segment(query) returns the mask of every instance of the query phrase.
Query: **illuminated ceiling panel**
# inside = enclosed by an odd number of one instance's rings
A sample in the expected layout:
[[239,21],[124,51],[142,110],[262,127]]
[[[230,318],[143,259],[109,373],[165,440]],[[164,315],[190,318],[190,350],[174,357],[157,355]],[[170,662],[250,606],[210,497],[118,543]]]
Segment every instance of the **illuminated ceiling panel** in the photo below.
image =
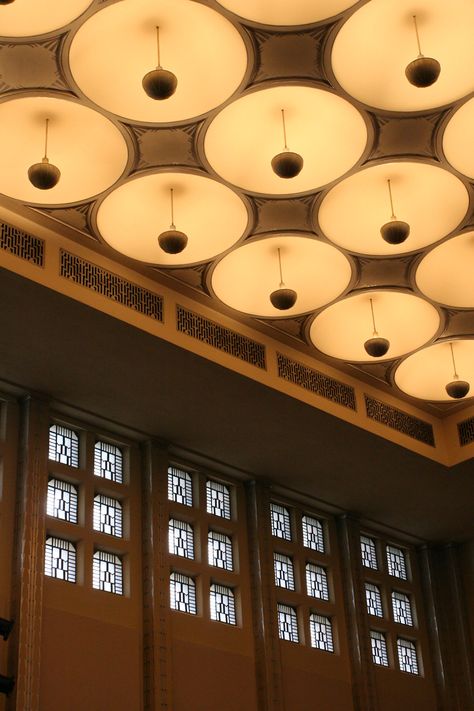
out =
[[312,0],[294,0],[290,2],[286,0],[219,0],[221,5],[243,18],[260,23],[274,25],[299,25],[316,22],[336,15],[355,4],[355,0],[321,0],[317,3]]
[[474,231],[469,231],[446,241],[429,252],[422,260],[416,272],[416,281],[420,290],[430,298],[445,305],[463,308],[474,308],[474,280],[473,276],[474,254]]
[[0,7],[0,35],[6,37],[26,37],[43,34],[61,28],[82,14],[91,4],[91,0],[69,0],[65,1],[51,0],[20,0]]
[[443,137],[443,147],[444,153],[448,161],[454,168],[470,178],[474,178],[474,133],[472,129],[474,122],[474,99],[470,99],[459,108],[450,119],[446,126]]

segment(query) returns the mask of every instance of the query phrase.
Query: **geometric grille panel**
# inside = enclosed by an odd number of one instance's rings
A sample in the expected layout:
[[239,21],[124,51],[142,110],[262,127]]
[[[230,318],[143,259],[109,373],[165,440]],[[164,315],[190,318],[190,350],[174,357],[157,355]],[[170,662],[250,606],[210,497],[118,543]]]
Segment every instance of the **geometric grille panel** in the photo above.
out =
[[93,556],[93,588],[103,591],[119,595],[123,595],[123,586],[122,563],[119,557],[104,551],[96,551]]
[[174,467],[168,467],[168,499],[177,503],[192,507],[193,503],[192,478],[189,473],[178,469]]
[[325,552],[324,537],[324,532],[322,524],[315,518],[308,516],[303,516],[302,519],[303,541],[304,546],[313,550],[323,553]]
[[47,515],[55,517],[61,520],[73,523],[77,523],[77,507],[78,495],[76,487],[69,483],[54,479],[50,479],[48,483],[47,510]]
[[471,417],[457,424],[459,440],[461,446],[464,446],[474,441],[474,417]]
[[68,541],[53,537],[49,537],[46,541],[45,552],[45,575],[73,583],[76,581],[76,550],[74,544]]
[[197,314],[178,305],[177,310],[177,330],[200,341],[259,368],[266,369],[265,352],[265,347],[255,341],[221,325]]
[[404,551],[394,546],[387,545],[386,551],[387,555],[388,571],[390,575],[400,579],[407,580],[407,573],[405,555]]
[[372,630],[370,632],[370,636],[372,652],[372,656],[374,664],[381,666],[389,666],[388,658],[386,641],[384,633]]
[[367,536],[361,535],[360,540],[361,550],[362,564],[363,566],[374,570],[378,570],[377,554],[376,549],[375,541]]
[[171,609],[192,614],[197,614],[195,583],[193,579],[187,576],[173,572],[170,576],[170,605]]
[[170,519],[169,524],[169,553],[175,555],[190,559],[194,559],[194,533],[190,524],[178,520]]
[[317,614],[311,613],[310,618],[311,646],[328,652],[334,652],[333,636],[331,620],[328,618]]
[[307,563],[306,568],[306,577],[307,593],[309,596],[328,601],[329,599],[327,576],[325,569],[320,566],[315,565],[311,563]]
[[231,519],[230,495],[230,491],[228,487],[216,481],[209,480],[206,482],[207,504],[207,513],[227,519]]
[[212,620],[218,621],[227,624],[236,625],[235,600],[233,590],[225,586],[216,584],[212,584],[210,588],[210,615]]
[[108,535],[112,535],[118,537],[122,537],[122,505],[118,500],[102,495],[98,495],[94,497],[93,518],[93,526],[94,530],[99,531]]
[[353,388],[339,381],[289,358],[277,352],[278,374],[279,377],[304,388],[316,394],[348,408],[355,411],[356,407],[355,392]]
[[76,468],[79,466],[79,439],[77,433],[65,427],[56,424],[49,427],[49,459]]
[[297,615],[295,608],[282,604],[277,604],[278,627],[280,640],[281,639],[297,643],[299,642]]
[[400,670],[412,674],[418,675],[419,673],[417,654],[415,644],[409,640],[401,639],[397,639],[397,646]]
[[410,598],[406,594],[393,591],[392,594],[392,604],[394,621],[397,623],[409,626],[413,626],[413,619]]
[[271,503],[270,502],[271,525],[271,531],[273,536],[290,541],[291,541],[290,515],[288,509],[277,504]]
[[65,278],[100,294],[105,297],[132,309],[157,321],[163,321],[163,298],[154,293],[115,274],[66,251],[61,248],[60,253],[60,275]]
[[290,557],[278,553],[274,553],[274,569],[275,583],[277,586],[291,590],[295,590],[294,578],[293,563]]
[[44,262],[44,240],[26,233],[18,229],[4,223],[0,223],[0,249],[32,263],[38,266],[43,266]]
[[94,454],[94,475],[119,483],[123,483],[123,456],[121,451],[117,446],[104,442],[99,441],[95,443]]
[[231,571],[233,570],[233,565],[232,542],[230,538],[223,534],[211,531],[208,531],[208,565]]
[[382,600],[380,590],[377,586],[370,583],[365,583],[366,601],[368,614],[379,617],[383,617],[383,613]]
[[365,395],[366,413],[368,418],[378,422],[398,431],[412,438],[431,446],[435,446],[434,432],[432,425],[420,419],[395,408],[375,399]]

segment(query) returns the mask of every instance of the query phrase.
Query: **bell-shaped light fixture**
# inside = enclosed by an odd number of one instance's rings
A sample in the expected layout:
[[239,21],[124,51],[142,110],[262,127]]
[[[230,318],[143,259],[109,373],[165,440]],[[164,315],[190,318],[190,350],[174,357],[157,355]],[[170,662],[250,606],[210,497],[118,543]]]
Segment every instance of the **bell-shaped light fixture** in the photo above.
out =
[[425,88],[430,86],[436,82],[439,76],[441,69],[440,63],[435,58],[426,57],[422,54],[419,35],[416,14],[413,18],[419,54],[417,58],[408,64],[405,70],[405,74],[409,82],[414,86],[420,88]]
[[47,118],[45,122],[45,141],[44,156],[41,162],[31,165],[28,171],[28,177],[33,186],[41,190],[47,190],[52,188],[58,183],[61,174],[59,168],[49,162],[47,155],[48,149],[49,119]]
[[15,1],[13,0],[0,0],[0,5],[6,5],[10,4]]
[[380,229],[382,238],[389,244],[395,245],[403,243],[409,235],[410,231],[410,227],[408,223],[397,219],[394,210],[392,190],[390,178],[387,180],[391,211],[391,216],[390,221],[384,224]]
[[174,222],[174,192],[172,187],[170,190],[170,200],[171,220],[170,229],[161,233],[158,238],[158,242],[161,249],[168,254],[177,254],[182,252],[185,248],[188,242],[188,238],[186,234],[176,229]]
[[364,342],[364,347],[368,355],[375,358],[383,357],[388,351],[391,343],[386,338],[380,337],[377,331],[372,297],[370,299],[371,315],[372,317],[373,333],[372,337]]
[[284,310],[288,310],[294,306],[297,299],[297,293],[295,290],[287,288],[285,284],[284,285],[280,248],[277,249],[278,254],[280,281],[279,288],[270,294],[270,300],[272,304],[276,309],[284,311]]
[[452,362],[453,366],[453,380],[445,386],[446,391],[449,396],[454,399],[461,399],[465,397],[469,392],[470,386],[469,382],[460,379],[457,372],[454,354],[454,350],[452,342],[450,344]]
[[272,159],[271,164],[273,171],[281,178],[288,179],[296,177],[302,170],[304,161],[301,155],[295,152],[290,151],[287,144],[286,126],[284,109],[281,109],[284,144],[284,148],[283,152],[279,153]]
[[177,86],[177,77],[172,72],[161,67],[160,50],[160,30],[158,26],[156,27],[157,49],[157,65],[156,69],[152,70],[145,75],[142,80],[142,85],[144,90],[149,97],[155,100],[164,100],[169,98],[175,93]]

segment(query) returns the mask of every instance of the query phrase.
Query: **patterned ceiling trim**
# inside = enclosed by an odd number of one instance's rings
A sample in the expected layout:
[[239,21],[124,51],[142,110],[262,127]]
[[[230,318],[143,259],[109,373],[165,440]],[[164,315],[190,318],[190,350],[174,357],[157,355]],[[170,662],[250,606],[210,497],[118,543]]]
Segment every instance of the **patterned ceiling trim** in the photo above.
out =
[[356,411],[356,401],[354,388],[343,383],[303,364],[289,358],[281,353],[277,353],[278,376],[281,378],[345,407],[350,409]]
[[178,331],[198,340],[261,369],[266,370],[266,350],[264,346],[255,341],[198,314],[177,304],[177,327]]
[[458,423],[457,424],[459,440],[460,446],[465,446],[473,442],[474,442],[474,416],[467,419]]
[[40,267],[44,267],[44,246],[45,244],[43,240],[5,223],[0,223],[0,249],[5,251]]
[[100,267],[65,250],[60,249],[60,276],[87,288],[123,305],[149,317],[157,321],[163,321],[163,298],[156,294],[113,273]]
[[430,446],[435,447],[435,439],[432,425],[420,419],[369,396],[365,394],[365,404],[367,417],[382,424]]

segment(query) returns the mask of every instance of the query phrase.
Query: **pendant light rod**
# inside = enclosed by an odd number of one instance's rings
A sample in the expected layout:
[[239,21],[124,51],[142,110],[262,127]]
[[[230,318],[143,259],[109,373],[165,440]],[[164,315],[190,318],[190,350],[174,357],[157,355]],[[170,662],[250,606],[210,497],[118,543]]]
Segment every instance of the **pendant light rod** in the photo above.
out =
[[156,31],[157,51],[157,57],[158,63],[156,68],[161,69],[160,52],[160,30],[159,26],[156,26]]
[[391,180],[389,179],[387,180],[389,195],[391,210],[391,219],[395,220],[396,216],[394,210],[393,198],[391,184]]
[[280,282],[279,287],[281,288],[285,286],[283,278],[282,269],[281,255],[280,248],[277,249],[278,255],[279,264]]
[[459,376],[457,372],[453,346],[452,342],[450,342],[451,358],[452,356],[453,372],[454,370],[453,376],[454,380],[458,380]]
[[374,311],[373,302],[372,298],[370,298],[370,302],[371,312],[373,327],[373,336],[376,337],[378,336],[378,332],[376,326]]
[[170,228],[172,229],[176,229],[174,222],[174,192],[173,188],[170,188],[170,198],[171,218],[171,223]]
[[283,108],[281,109],[282,119],[283,134],[284,140],[284,150],[288,152],[287,137],[286,130],[285,113]]
[[48,156],[47,158],[48,149],[48,145],[49,125],[49,118],[45,118],[45,144],[43,161],[48,162]]
[[419,52],[418,57],[423,57],[424,55],[422,54],[420,41],[418,28],[417,19],[416,15],[413,15],[413,18],[416,36],[417,41],[418,51]]

